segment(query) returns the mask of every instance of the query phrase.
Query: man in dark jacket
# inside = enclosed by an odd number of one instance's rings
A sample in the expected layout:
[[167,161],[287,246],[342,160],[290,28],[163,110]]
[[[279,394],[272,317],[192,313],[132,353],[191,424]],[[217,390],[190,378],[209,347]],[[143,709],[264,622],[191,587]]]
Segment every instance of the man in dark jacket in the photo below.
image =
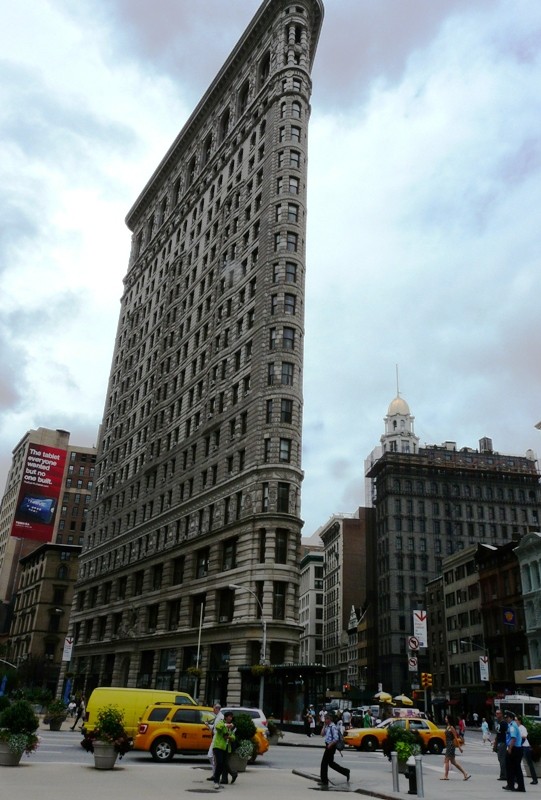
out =
[[507,781],[506,762],[507,744],[506,746],[507,723],[503,717],[502,711],[499,708],[495,713],[495,726],[496,736],[493,747],[497,755],[500,769],[500,774],[498,780],[503,781]]

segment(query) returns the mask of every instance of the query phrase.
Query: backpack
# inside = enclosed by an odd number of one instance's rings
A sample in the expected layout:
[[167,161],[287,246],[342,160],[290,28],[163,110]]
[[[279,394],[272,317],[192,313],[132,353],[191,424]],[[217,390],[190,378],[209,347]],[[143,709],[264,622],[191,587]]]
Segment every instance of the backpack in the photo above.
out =
[[344,750],[345,744],[342,732],[341,732],[340,728],[337,727],[338,739],[336,745],[336,749],[339,753],[340,752]]

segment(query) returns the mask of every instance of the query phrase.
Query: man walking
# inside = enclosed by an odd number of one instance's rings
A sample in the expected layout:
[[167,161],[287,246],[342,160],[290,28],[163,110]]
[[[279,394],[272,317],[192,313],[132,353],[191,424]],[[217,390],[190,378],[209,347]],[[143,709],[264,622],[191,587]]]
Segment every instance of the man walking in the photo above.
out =
[[338,728],[333,721],[331,714],[327,713],[325,716],[325,726],[322,734],[324,737],[325,748],[320,768],[320,784],[324,786],[329,786],[328,773],[328,769],[330,768],[338,772],[346,777],[348,783],[350,779],[350,771],[334,762],[334,758],[339,738]]

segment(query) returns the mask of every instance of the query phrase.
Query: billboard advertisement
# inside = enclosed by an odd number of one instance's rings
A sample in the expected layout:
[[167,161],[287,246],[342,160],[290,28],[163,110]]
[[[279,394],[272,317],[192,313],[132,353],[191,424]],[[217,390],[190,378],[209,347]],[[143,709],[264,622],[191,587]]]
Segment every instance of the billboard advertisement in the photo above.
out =
[[26,538],[44,542],[51,542],[61,490],[67,451],[45,445],[29,443],[11,535],[20,538]]

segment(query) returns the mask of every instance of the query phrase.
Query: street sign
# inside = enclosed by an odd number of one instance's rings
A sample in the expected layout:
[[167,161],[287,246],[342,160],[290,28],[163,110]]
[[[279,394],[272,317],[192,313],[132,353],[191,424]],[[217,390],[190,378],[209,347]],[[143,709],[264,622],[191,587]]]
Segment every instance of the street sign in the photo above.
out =
[[488,656],[484,655],[479,657],[480,677],[481,681],[489,681],[489,661]]
[[74,637],[66,637],[65,639],[63,653],[62,657],[62,661],[71,661],[74,641]]
[[411,636],[408,640],[408,647],[411,651],[415,651],[419,649],[420,644],[418,638],[415,636]]
[[410,657],[408,660],[408,671],[412,672],[416,672],[418,668],[418,661],[417,657]]
[[413,610],[413,634],[419,641],[419,647],[423,648],[427,647],[427,612],[423,610]]

